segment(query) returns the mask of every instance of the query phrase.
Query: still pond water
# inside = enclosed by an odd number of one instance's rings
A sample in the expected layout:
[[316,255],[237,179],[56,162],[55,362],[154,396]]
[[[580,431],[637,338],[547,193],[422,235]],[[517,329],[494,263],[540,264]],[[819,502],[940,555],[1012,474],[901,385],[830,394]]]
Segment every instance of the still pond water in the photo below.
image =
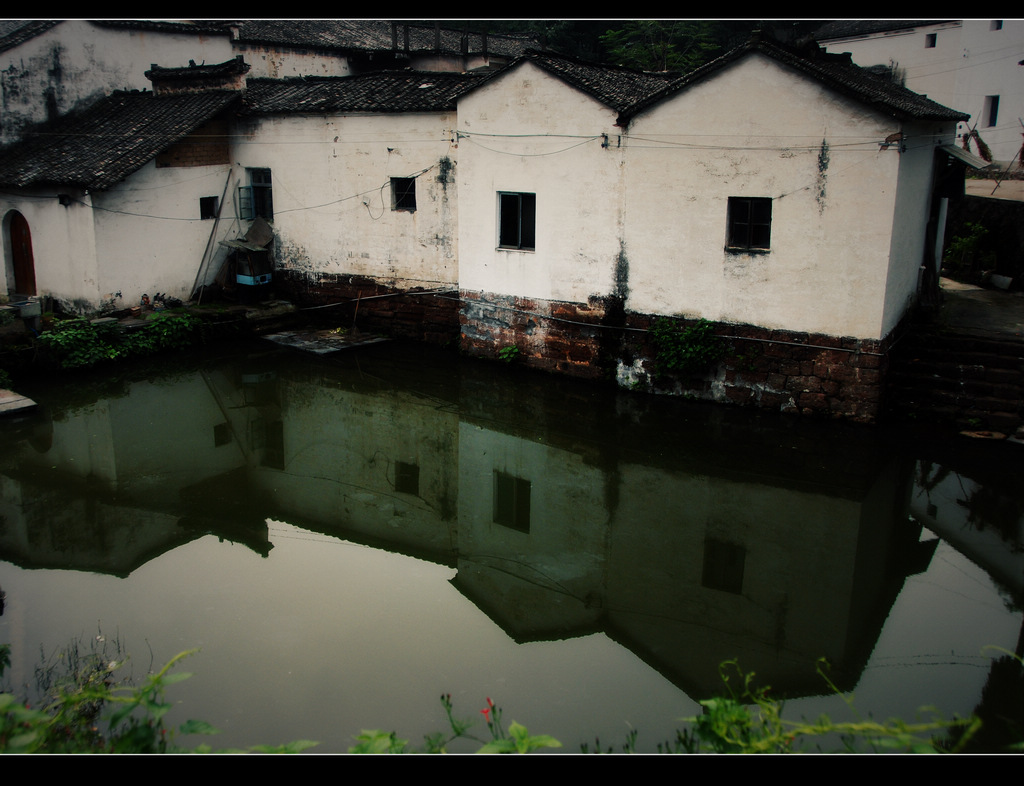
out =
[[317,752],[344,752],[361,729],[384,728],[418,745],[425,734],[446,729],[438,696],[451,692],[457,716],[479,718],[487,696],[533,732],[552,734],[572,753],[595,738],[618,748],[635,728],[639,751],[652,751],[719,689],[718,663],[731,657],[787,698],[790,717],[850,716],[814,671],[817,658],[828,657],[835,680],[865,716],[914,718],[920,706],[935,705],[947,716],[975,711],[987,686],[1006,699],[1021,687],[995,678],[999,649],[1022,651],[1021,471],[1024,446],[982,440],[913,438],[889,429],[807,422],[731,408],[631,394],[394,342],[318,357],[258,341],[193,356],[23,390],[41,404],[34,418],[0,426],[0,585],[7,598],[0,617],[0,642],[12,644],[11,684],[30,682],[38,658],[76,638],[119,640],[137,674],[192,647],[201,650],[181,666],[195,676],[173,688],[172,726],[194,717],[218,726],[217,747],[318,739]]

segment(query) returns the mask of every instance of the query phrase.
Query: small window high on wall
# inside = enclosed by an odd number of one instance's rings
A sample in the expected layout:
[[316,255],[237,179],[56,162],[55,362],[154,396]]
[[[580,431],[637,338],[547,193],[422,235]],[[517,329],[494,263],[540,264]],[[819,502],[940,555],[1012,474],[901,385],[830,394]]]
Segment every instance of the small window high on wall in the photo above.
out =
[[521,193],[499,192],[499,233],[498,244],[501,249],[535,250],[536,242],[536,195],[532,193]]

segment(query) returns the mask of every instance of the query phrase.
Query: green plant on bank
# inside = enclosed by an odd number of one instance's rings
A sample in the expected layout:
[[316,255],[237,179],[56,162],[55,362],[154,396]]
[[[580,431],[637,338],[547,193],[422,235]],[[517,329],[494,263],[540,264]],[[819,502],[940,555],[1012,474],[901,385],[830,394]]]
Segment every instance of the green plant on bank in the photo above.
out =
[[[106,649],[82,653],[75,642],[58,656],[61,667],[48,664],[36,669],[37,681],[44,690],[39,705],[34,708],[8,691],[0,692],[0,753],[164,753],[187,752],[173,743],[178,734],[216,734],[217,730],[205,722],[190,720],[173,730],[165,724],[165,715],[173,707],[166,697],[167,688],[191,676],[183,672],[171,673],[178,662],[196,651],[183,652],[173,658],[159,671],[149,675],[136,687],[116,678],[115,673],[124,666],[126,659],[105,661]],[[312,742],[300,741],[280,746],[253,746],[251,752],[299,752],[317,744]],[[10,645],[0,645],[0,678],[10,665]],[[201,745],[192,752],[213,752],[209,746]]]
[[723,357],[726,348],[720,338],[714,334],[714,324],[702,318],[689,326],[682,326],[666,318],[660,318],[654,322],[650,330],[651,339],[656,351],[654,359],[656,372],[662,376],[672,374],[686,376],[706,371]]
[[357,744],[349,748],[348,753],[387,753],[391,754],[412,753],[446,753],[449,745],[457,739],[466,739],[482,744],[476,753],[527,753],[543,748],[560,748],[562,743],[548,735],[530,735],[525,727],[513,721],[506,732],[501,723],[501,709],[494,704],[490,698],[486,699],[486,706],[480,713],[484,715],[490,739],[483,741],[468,732],[475,724],[470,720],[459,720],[454,715],[450,694],[443,694],[440,699],[448,720],[450,731],[425,736],[425,747],[421,752],[409,748],[408,740],[398,738],[395,732],[387,732],[380,730],[365,730],[356,737]]
[[520,349],[515,345],[509,345],[499,350],[497,354],[498,359],[509,364],[516,359],[520,354]]
[[[118,642],[113,657],[104,647],[83,653],[75,644],[62,652],[55,662],[44,661],[35,674],[43,695],[35,709],[8,691],[0,691],[0,753],[153,753],[188,752],[173,743],[179,734],[216,734],[216,730],[202,721],[189,721],[172,730],[164,722],[171,705],[166,698],[166,688],[191,676],[186,673],[171,673],[174,667],[193,652],[183,652],[134,687],[128,678],[114,677],[126,662]],[[702,701],[703,714],[684,720],[674,739],[657,745],[658,753],[774,753],[819,752],[829,744],[839,752],[962,753],[982,726],[979,718],[944,720],[938,717],[911,724],[895,718],[882,722],[861,718],[848,722],[834,722],[824,715],[813,721],[783,719],[784,702],[772,697],[768,686],[755,686],[753,672],[743,672],[735,659],[723,662],[719,669],[724,688],[722,696]],[[457,739],[479,744],[478,753],[526,753],[545,748],[560,748],[561,744],[549,735],[530,735],[525,727],[513,721],[506,731],[501,720],[501,709],[488,698],[482,711],[488,732],[484,739],[471,733],[475,721],[455,717],[450,693],[441,696],[450,731],[425,736],[422,750],[414,750],[393,731],[363,730],[348,753],[446,753]],[[261,746],[217,752],[301,752],[317,744],[306,740],[279,746]],[[829,676],[827,661],[820,659],[816,670],[829,688],[854,711],[852,696],[842,693]],[[10,665],[10,645],[0,645],[0,680]],[[620,752],[636,752],[637,731],[629,732]],[[1024,659],[1002,650],[1018,669],[1024,666]],[[616,753],[595,740],[594,753]],[[1008,750],[1024,751],[1024,741],[1016,740]],[[201,745],[192,752],[215,752],[207,745]],[[590,745],[583,744],[582,753],[591,753]]]
[[163,351],[182,348],[196,342],[199,336],[198,327],[200,319],[186,312],[167,312],[154,313],[139,329],[125,333],[116,322],[94,322],[78,317],[54,322],[53,327],[39,335],[37,340],[51,360],[62,368],[68,369],[90,367],[102,362],[137,356],[147,356]]
[[963,232],[954,237],[947,245],[943,257],[943,263],[946,272],[954,274],[964,274],[994,268],[996,264],[996,259],[993,253],[984,249],[989,231],[981,224],[966,221],[963,228]]
[[[831,741],[840,748],[835,752],[862,753],[924,753],[961,752],[980,727],[981,721],[975,718],[944,720],[936,716],[928,721],[909,723],[894,718],[881,723],[868,718],[849,722],[836,722],[823,715],[814,721],[790,721],[782,717],[784,702],[771,697],[769,686],[759,687],[754,684],[755,673],[744,673],[734,659],[721,664],[719,670],[726,691],[721,697],[701,701],[704,712],[699,716],[684,719],[686,726],[676,731],[676,739],[658,745],[659,753],[771,753],[818,752]],[[831,690],[853,710],[852,697],[842,693],[829,677],[827,661],[820,659],[816,670]],[[634,751],[636,734],[632,732],[622,750],[629,753]],[[949,739],[951,734],[955,736],[956,744],[948,744]],[[601,753],[600,741],[596,741],[596,752]]]

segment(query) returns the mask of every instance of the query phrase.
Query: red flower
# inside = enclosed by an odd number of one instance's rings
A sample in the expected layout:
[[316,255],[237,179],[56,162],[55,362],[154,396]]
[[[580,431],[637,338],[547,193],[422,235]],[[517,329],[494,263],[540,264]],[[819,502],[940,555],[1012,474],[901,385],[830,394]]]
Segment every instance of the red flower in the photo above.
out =
[[481,713],[485,716],[485,720],[486,720],[488,724],[492,721],[491,720],[489,716],[490,708],[486,708],[481,710]]

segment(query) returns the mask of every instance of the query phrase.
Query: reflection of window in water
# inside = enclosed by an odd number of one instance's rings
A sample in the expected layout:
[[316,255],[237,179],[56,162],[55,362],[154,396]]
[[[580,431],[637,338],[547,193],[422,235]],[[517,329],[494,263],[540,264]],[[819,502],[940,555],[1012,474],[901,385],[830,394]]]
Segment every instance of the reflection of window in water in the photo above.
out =
[[214,446],[218,447],[229,444],[232,440],[230,426],[227,422],[214,425]]
[[494,475],[493,510],[493,522],[528,534],[530,527],[530,481],[525,480],[506,473],[495,470]]
[[250,450],[262,450],[261,466],[284,470],[283,422],[279,420],[270,421],[264,418],[259,418],[250,422]]
[[704,545],[704,556],[702,582],[703,587],[739,594],[742,590],[746,551],[745,547],[706,537]]
[[395,490],[400,493],[405,493],[413,495],[419,495],[419,467],[415,464],[399,461],[395,461]]

